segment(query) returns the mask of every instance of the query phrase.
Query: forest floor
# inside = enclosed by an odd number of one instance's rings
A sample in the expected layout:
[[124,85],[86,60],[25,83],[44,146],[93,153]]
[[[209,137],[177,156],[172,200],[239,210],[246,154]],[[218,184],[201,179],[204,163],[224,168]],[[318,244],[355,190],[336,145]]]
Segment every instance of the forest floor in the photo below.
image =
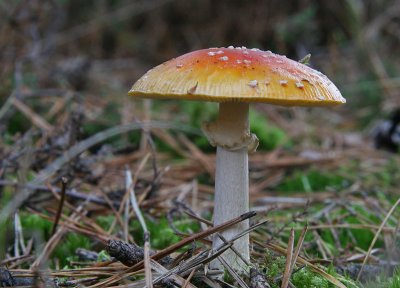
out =
[[[399,157],[395,154],[374,149],[370,139],[362,133],[350,132],[354,121],[339,109],[280,108],[263,105],[253,106],[251,113],[251,127],[260,139],[259,151],[249,156],[251,210],[257,213],[250,218],[252,253],[246,277],[232,272],[227,263],[225,279],[217,281],[204,270],[211,258],[210,235],[222,231],[211,226],[213,204],[215,153],[199,129],[201,122],[214,117],[217,109],[216,104],[191,102],[184,103],[134,100],[124,95],[105,95],[100,100],[95,93],[82,96],[68,91],[36,90],[22,89],[21,97],[11,99],[8,134],[1,144],[2,161],[1,180],[1,242],[4,249],[0,277],[2,285],[33,286],[45,281],[45,286],[126,287],[143,287],[149,273],[161,287],[173,286],[198,287],[232,287],[280,287],[285,278],[292,287],[392,287],[399,278],[395,271],[399,257],[398,240],[398,210]],[[146,237],[137,215],[143,215],[148,233]],[[148,119],[146,125],[134,119]],[[151,259],[144,257],[150,251]],[[290,263],[292,270],[284,269]]]
[[[399,106],[399,1],[295,1],[291,2],[277,1],[194,1],[147,0],[143,1],[54,1],[0,1],[0,61],[0,287],[177,287],[322,288],[335,287],[390,288],[400,287],[400,274],[397,270],[400,258],[399,208],[400,158],[397,147],[375,148],[376,129]],[[182,53],[210,46],[226,46],[244,42],[285,54],[298,60],[312,50],[311,65],[329,76],[348,100],[347,104],[332,109],[312,108],[289,108],[258,104],[251,105],[250,127],[260,140],[259,150],[249,155],[250,213],[234,219],[217,228],[212,226],[214,193],[215,151],[201,131],[201,123],[214,119],[218,108],[216,103],[141,100],[128,97],[127,92],[135,80],[153,66]],[[224,274],[216,280],[215,271],[207,269],[209,262],[233,243],[228,243],[215,251],[211,246],[212,236],[245,218],[250,220],[251,261],[244,268],[245,274],[237,274],[226,262]]]

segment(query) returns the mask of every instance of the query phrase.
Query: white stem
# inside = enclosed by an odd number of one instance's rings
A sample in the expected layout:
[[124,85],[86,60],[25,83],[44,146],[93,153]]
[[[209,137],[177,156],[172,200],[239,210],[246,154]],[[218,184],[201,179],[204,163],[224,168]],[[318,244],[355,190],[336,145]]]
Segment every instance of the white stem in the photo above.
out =
[[[215,190],[214,211],[214,225],[217,225],[239,216],[244,213],[248,212],[249,208],[248,167],[248,158],[247,147],[236,151],[228,151],[221,147],[217,147]],[[234,248],[247,260],[249,260],[249,239],[248,234],[235,241]],[[249,226],[248,220],[246,220],[221,233],[228,241],[239,233],[247,229]],[[244,264],[232,250],[229,250],[223,254],[224,259],[236,270],[243,270]],[[213,243],[213,248],[218,248],[222,243],[218,236],[214,236]]]
[[[248,121],[249,105],[244,103],[221,103],[219,117],[214,123],[208,124],[204,127],[205,132],[209,138],[217,147],[215,186],[214,226],[232,219],[244,213],[248,212],[249,208],[248,157],[248,146],[253,145],[256,141],[256,137],[250,134]],[[231,250],[227,250],[223,255],[224,258],[235,270],[243,272],[246,267],[242,260]],[[234,248],[241,254],[244,259],[249,260],[249,236],[246,235],[235,241]],[[248,221],[244,221],[239,224],[221,233],[228,241],[235,235],[243,231],[249,227]],[[213,239],[213,248],[217,248],[222,242],[216,234]],[[221,268],[220,262],[216,260],[210,264],[214,268]]]

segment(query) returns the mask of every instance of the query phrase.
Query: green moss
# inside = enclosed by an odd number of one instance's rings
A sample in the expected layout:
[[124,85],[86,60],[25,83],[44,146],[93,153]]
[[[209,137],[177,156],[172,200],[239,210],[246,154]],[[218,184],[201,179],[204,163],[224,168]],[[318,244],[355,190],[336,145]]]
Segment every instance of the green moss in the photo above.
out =
[[4,186],[0,194],[0,209],[1,209],[7,205],[10,200],[11,200],[14,195],[14,191],[15,189],[9,186]]
[[[189,101],[184,101],[179,103],[180,109],[182,113],[184,113],[187,123],[191,126],[196,128],[200,128],[204,122],[209,122],[216,118],[218,113],[218,104],[209,102]],[[192,142],[201,150],[207,152],[212,152],[214,148],[210,144],[205,136],[187,135]]]
[[66,257],[66,255],[75,255],[75,253],[76,249],[80,248],[89,249],[89,251],[91,247],[90,243],[90,239],[87,237],[79,234],[73,233],[68,233],[60,242],[55,249],[53,253],[53,257],[59,259],[61,266],[67,265],[71,260],[77,260],[76,256],[69,256],[74,258],[68,259]]
[[[146,219],[147,230],[148,229],[150,233],[151,247],[155,249],[160,249],[164,248],[181,240],[181,238],[174,233],[168,222],[166,217],[162,217],[154,221]],[[199,231],[199,227],[198,223],[194,222],[187,218],[182,219],[184,220],[174,221],[175,227],[184,233],[193,233]],[[136,220],[130,222],[130,231],[133,236],[135,241],[138,245],[143,246],[143,231],[140,223]],[[108,230],[113,222],[115,218],[112,214],[107,216],[98,216],[96,219],[96,223],[100,225],[104,230]],[[115,229],[120,229],[117,224]]]
[[[251,132],[256,134],[260,141],[258,150],[271,150],[281,145],[289,143],[285,132],[269,122],[265,116],[250,108],[249,119]],[[194,127],[200,127],[205,122],[213,121],[217,117],[218,111],[218,105],[214,103],[209,103],[185,101],[186,102],[179,103],[180,109],[184,114],[187,120],[188,124]],[[203,151],[212,152],[214,148],[209,144],[205,136],[199,136],[189,135],[191,141]]]
[[[296,265],[295,267],[290,280],[296,288],[334,288],[335,286],[329,282],[326,278],[317,273],[312,271],[309,267],[306,266],[300,269]],[[270,251],[268,249],[265,255],[264,261],[261,266],[263,272],[265,273],[266,279],[271,286],[271,288],[279,288],[281,284],[280,281],[276,281],[281,278],[285,270],[286,258],[282,256],[276,256]],[[341,279],[344,277],[340,277],[340,280],[346,282],[347,287],[357,288],[353,281],[346,279]],[[329,266],[326,272],[336,278],[338,278],[333,266]]]
[[[26,212],[20,214],[21,223],[24,233],[25,238],[29,239],[33,237],[42,241],[47,241],[51,235],[53,223],[35,214],[31,214]],[[76,248],[81,248],[90,249],[90,239],[85,236],[79,234],[73,233],[69,233],[64,237],[62,238],[53,252],[50,258],[59,258],[61,266],[66,266],[69,262],[66,256],[75,255]]]
[[8,145],[10,146],[14,145],[14,143],[15,141],[10,133],[7,132],[1,135],[2,137],[3,143],[4,145]]
[[365,288],[400,288],[400,269],[396,270],[392,277],[386,277],[388,276],[383,274],[381,275],[377,275],[376,279],[373,280],[363,284],[360,284],[360,287]]
[[188,124],[194,127],[201,127],[202,123],[215,119],[218,113],[218,105],[215,103],[207,102],[193,101],[195,102],[189,101],[183,101],[179,103],[181,111],[185,113],[188,121]]
[[399,272],[400,270],[398,270],[393,277],[389,279],[387,286],[384,288],[400,288],[400,272]]
[[[374,233],[369,230],[365,229],[341,229],[340,232],[340,238],[342,246],[342,247],[346,247],[348,244],[353,245],[350,237],[350,233],[355,240],[354,244],[364,250],[368,250],[369,247],[374,236]],[[354,216],[353,216],[346,218],[344,221],[349,224],[360,224],[360,221]],[[382,245],[382,240],[378,240],[376,244],[378,246]]]
[[25,116],[20,112],[16,110],[10,118],[7,127],[7,132],[12,135],[13,135],[19,132],[23,132],[27,130],[28,130],[31,125],[30,121],[27,121]]
[[103,215],[101,215],[96,217],[96,223],[100,226],[105,230],[107,231],[108,230],[112,227],[111,226],[115,219],[115,216],[111,215],[101,216]]
[[301,287],[308,288],[326,288],[335,287],[332,285],[330,285],[330,282],[316,273],[305,267],[305,268],[301,269],[292,275],[292,282],[296,287],[301,288]]
[[[324,245],[332,255],[339,256],[343,253],[343,249],[348,249],[352,250],[355,246],[368,251],[368,249],[375,235],[375,231],[367,228],[351,228],[351,225],[361,225],[366,224],[379,226],[382,220],[374,213],[376,212],[365,208],[363,204],[355,202],[349,202],[345,207],[337,205],[335,208],[329,211],[329,219],[326,219],[323,215],[319,218],[318,223],[329,223],[330,220],[335,224],[339,224],[349,225],[350,227],[335,228],[338,239],[335,238],[331,229],[325,228],[316,230]],[[314,215],[320,212],[327,204],[314,204],[308,208],[308,215]],[[299,237],[301,230],[304,227],[306,219],[302,222],[289,224],[287,228],[292,227],[296,229],[295,237]],[[315,244],[306,251],[312,257],[321,257],[320,251]],[[316,243],[315,233],[307,233],[305,237],[305,242],[312,243]],[[275,217],[282,218],[287,217],[287,211],[277,211],[272,213]],[[280,236],[282,241],[288,242],[289,233],[287,230],[282,232]],[[374,247],[384,247],[383,237],[379,237]],[[389,225],[393,227],[395,226],[396,213],[392,221]],[[314,222],[312,225],[318,224],[311,218],[309,220]],[[284,224],[277,223],[277,226]],[[394,200],[388,204],[393,204]]]
[[314,170],[303,172],[305,171],[296,171],[293,175],[283,182],[274,189],[281,192],[308,192],[319,191],[324,190],[330,188],[337,189],[342,188],[348,184],[347,180],[341,176],[328,172],[322,172]]
[[28,239],[32,237],[33,237],[35,233],[39,238],[45,241],[46,240],[50,237],[50,235],[53,224],[52,222],[43,218],[38,215],[25,212],[24,212],[20,214],[21,223],[24,233],[25,238]]
[[13,224],[10,218],[2,218],[4,219],[0,219],[0,259],[6,259],[6,256],[9,239],[9,235],[12,235],[13,228]]
[[214,179],[212,179],[208,173],[202,173],[197,176],[197,180],[199,184],[201,184],[213,186],[214,184]]
[[108,251],[102,250],[98,253],[97,260],[99,262],[103,262],[107,261],[111,259],[110,255],[106,252]]
[[148,229],[149,229],[152,241],[151,240],[152,247],[153,247],[157,249],[161,249],[171,245],[172,244],[178,242],[180,239],[173,231],[169,226],[167,220],[163,218],[159,220],[161,221],[156,221],[159,223],[153,222],[148,222]]
[[[370,173],[362,175],[362,180],[366,187],[376,187],[377,189],[381,189],[386,188],[392,186],[396,186],[400,179],[400,172],[399,172],[397,160],[393,158],[389,160],[387,164],[383,166],[377,171]],[[387,192],[383,193],[385,198],[387,196]]]
[[265,116],[261,115],[261,114],[254,110],[250,109],[249,117],[250,121],[250,129],[252,133],[256,134],[259,140],[259,145],[258,150],[272,150],[280,146],[285,144],[289,144],[287,136],[285,132],[268,121]]
[[[150,234],[151,247],[155,249],[162,249],[175,243],[182,239],[178,236],[177,236],[167,221],[166,217],[162,217],[156,221],[151,221],[147,219],[146,222],[147,228]],[[175,226],[180,232],[191,234],[199,231],[199,227],[198,223],[197,223],[185,218],[184,220],[174,221]],[[138,221],[133,221],[130,225],[134,239],[138,245],[143,246],[143,231]]]
[[262,268],[268,282],[268,283],[272,284],[272,288],[276,287],[280,286],[275,283],[275,279],[280,276],[281,276],[284,270],[286,261],[285,257],[281,256],[276,256],[267,250],[264,260],[264,262],[261,267]]

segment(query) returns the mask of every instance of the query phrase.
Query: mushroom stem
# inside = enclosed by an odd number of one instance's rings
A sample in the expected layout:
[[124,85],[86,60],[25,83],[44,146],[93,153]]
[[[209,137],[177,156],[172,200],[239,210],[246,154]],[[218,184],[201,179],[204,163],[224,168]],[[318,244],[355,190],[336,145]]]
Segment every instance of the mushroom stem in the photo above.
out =
[[[249,104],[243,103],[221,103],[218,118],[214,123],[204,125],[203,129],[212,144],[217,146],[214,211],[214,226],[248,212],[249,206],[248,161],[248,150],[249,146],[257,146],[257,138],[250,134],[248,120]],[[246,267],[242,260],[231,250],[227,250],[222,256],[232,267],[238,271],[243,271]],[[246,235],[235,241],[234,246],[244,259],[249,260],[249,236]],[[221,233],[224,238],[229,240],[235,235],[243,231],[249,227],[248,221],[243,221],[237,225]],[[224,242],[216,234],[213,239],[213,248],[216,248]],[[216,260],[210,264],[214,268],[221,268],[220,261]]]

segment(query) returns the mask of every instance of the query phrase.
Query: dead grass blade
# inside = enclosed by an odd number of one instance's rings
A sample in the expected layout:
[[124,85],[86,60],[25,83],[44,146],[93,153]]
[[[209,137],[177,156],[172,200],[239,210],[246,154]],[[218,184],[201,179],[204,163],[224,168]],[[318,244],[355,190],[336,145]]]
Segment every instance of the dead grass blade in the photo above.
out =
[[[290,234],[287,253],[287,257],[285,269],[282,279],[282,282],[281,287],[284,288],[288,287],[291,275],[292,275],[294,268],[296,262],[303,244],[306,232],[307,232],[307,224],[303,229],[295,248],[294,252],[293,253],[294,237],[294,229],[291,229]],[[288,266],[289,262],[290,264],[288,268]]]
[[183,284],[182,288],[187,288],[190,283],[191,280],[196,270],[197,269],[193,269],[190,273],[186,280],[185,281],[184,286]]
[[372,241],[370,245],[368,250],[361,267],[356,279],[358,281],[360,278],[364,267],[367,261],[371,254],[371,252],[382,230],[386,223],[393,213],[398,205],[400,204],[400,197],[396,202],[391,208],[388,212],[381,224]]
[[294,231],[295,230],[291,229],[289,238],[287,251],[286,256],[286,261],[285,268],[282,280],[281,288],[287,288],[288,286],[291,275],[291,270],[293,257],[294,241]]
[[146,287],[151,288],[153,287],[152,275],[150,261],[150,236],[148,231],[145,231],[144,234],[144,265],[145,273]]
[[299,239],[296,246],[293,257],[290,269],[290,273],[292,273],[296,262],[302,247],[304,242],[305,236],[307,232],[308,228],[307,224],[303,229]]
[[28,106],[19,100],[15,97],[13,97],[12,100],[12,104],[23,114],[36,126],[41,129],[49,133],[53,130],[53,126],[51,125],[43,118],[36,113]]
[[250,288],[246,283],[226,261],[223,257],[224,256],[219,256],[218,259],[228,271],[230,274],[237,282],[242,288]]
[[[197,288],[196,286],[190,283],[190,275],[194,276],[193,275],[195,270],[194,268],[189,275],[188,279],[184,280],[181,276],[174,274],[172,274],[168,277],[170,277],[178,284],[184,286],[185,284],[187,288]],[[170,272],[167,269],[157,262],[153,260],[150,260],[151,266],[153,270],[160,274],[166,274]]]
[[207,263],[215,259],[227,250],[233,245],[233,241],[220,246],[216,249],[209,249],[202,252],[194,256],[183,263],[170,270],[166,273],[154,280],[154,284],[164,280],[174,274],[183,275],[189,271]]
[[62,211],[62,210],[64,203],[66,190],[67,182],[67,178],[63,177],[62,176],[61,183],[62,185],[59,204],[55,218],[52,229],[52,231],[51,235],[55,235],[54,234],[56,231],[57,227]]
[[[130,171],[126,168],[126,186],[132,207],[141,225],[144,232],[144,263],[145,273],[146,287],[151,288],[153,287],[152,275],[151,271],[150,262],[150,234],[148,230],[143,216],[138,205],[134,189],[134,186],[137,180],[137,175],[140,173],[136,173],[135,177],[135,181],[132,180],[132,175]],[[141,162],[138,168],[138,171],[141,171],[150,155],[151,154],[147,154]]]

